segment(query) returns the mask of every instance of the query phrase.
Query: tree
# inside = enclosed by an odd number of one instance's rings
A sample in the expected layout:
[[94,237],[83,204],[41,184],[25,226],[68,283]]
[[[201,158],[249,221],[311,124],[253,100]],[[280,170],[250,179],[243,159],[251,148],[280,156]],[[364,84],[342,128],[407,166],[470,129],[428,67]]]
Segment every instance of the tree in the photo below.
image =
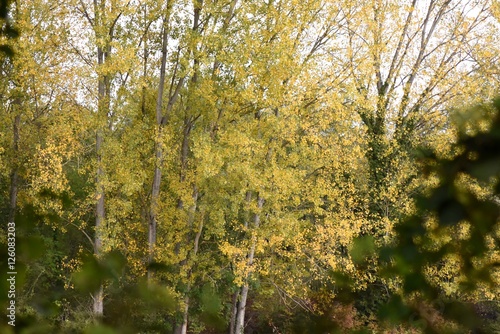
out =
[[[339,30],[336,39],[327,43],[330,51],[325,57],[330,65],[324,72],[336,78],[337,90],[342,91],[343,107],[356,114],[351,116],[354,124],[363,124],[354,128],[366,141],[361,147],[368,167],[365,184],[357,183],[358,193],[368,199],[366,212],[363,199],[358,201],[357,217],[368,220],[361,227],[361,233],[374,236],[378,245],[390,241],[392,234],[392,226],[412,210],[412,196],[420,191],[419,174],[413,163],[412,151],[417,144],[446,140],[443,135],[433,138],[440,131],[446,133],[449,105],[465,96],[473,96],[481,80],[470,83],[470,79],[479,69],[476,54],[469,51],[480,45],[488,45],[488,36],[494,36],[496,29],[491,23],[491,2],[431,1],[423,3],[416,1],[398,5],[387,1],[372,1],[362,4],[355,4],[347,1],[337,5],[342,19],[336,22]],[[378,276],[370,275],[367,282],[372,282]]]
[[[2,212],[9,221],[16,223],[17,267],[19,275],[17,282],[19,288],[17,295],[19,321],[29,323],[33,291],[44,290],[43,281],[55,289],[62,284],[57,269],[59,257],[50,250],[45,258],[47,267],[39,267],[34,259],[40,256],[44,241],[48,244],[61,235],[68,221],[73,222],[72,213],[66,205],[67,196],[71,192],[66,172],[67,163],[76,156],[76,152],[82,148],[77,139],[82,133],[82,126],[85,121],[75,100],[75,77],[64,49],[67,40],[68,22],[60,19],[65,12],[61,4],[54,5],[41,1],[33,1],[29,3],[16,3],[11,6],[11,18],[21,34],[18,39],[9,41],[11,47],[16,53],[8,58],[1,56],[2,85],[1,119],[2,147],[6,147],[2,155],[2,184],[6,184],[4,176],[9,175],[9,196],[2,196]],[[34,232],[43,230],[52,232],[41,237]]]
[[[99,257],[112,247],[112,243],[108,241],[109,231],[117,228],[111,225],[112,219],[107,219],[105,199],[108,191],[106,187],[107,183],[106,166],[111,168],[110,160],[106,161],[105,156],[108,151],[106,140],[112,137],[113,131],[117,126],[121,116],[118,109],[120,88],[125,87],[131,71],[130,54],[136,50],[123,38],[128,37],[120,20],[126,24],[130,19],[127,15],[131,13],[130,2],[101,0],[90,3],[83,1],[70,5],[81,15],[79,23],[91,29],[75,33],[74,38],[79,38],[89,44],[85,45],[81,43],[69,44],[72,50],[88,68],[87,77],[82,79],[90,83],[95,75],[97,80],[95,90],[91,89],[90,100],[97,103],[88,103],[88,107],[95,109],[94,120],[96,162],[95,167],[95,227],[93,245],[95,257]],[[102,284],[93,296],[93,312],[98,317],[102,317],[103,311],[104,289]],[[95,57],[91,56],[94,51],[95,48]],[[104,245],[107,241],[108,245]]]

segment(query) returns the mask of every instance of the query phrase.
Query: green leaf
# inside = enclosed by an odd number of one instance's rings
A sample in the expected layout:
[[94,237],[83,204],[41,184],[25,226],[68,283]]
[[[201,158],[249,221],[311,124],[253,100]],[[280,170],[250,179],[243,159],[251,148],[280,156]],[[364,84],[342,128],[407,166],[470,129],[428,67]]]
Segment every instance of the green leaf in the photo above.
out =
[[359,264],[367,260],[371,256],[375,253],[375,244],[373,236],[369,235],[359,237],[354,240],[353,245],[350,251],[350,255],[353,261],[354,262]]

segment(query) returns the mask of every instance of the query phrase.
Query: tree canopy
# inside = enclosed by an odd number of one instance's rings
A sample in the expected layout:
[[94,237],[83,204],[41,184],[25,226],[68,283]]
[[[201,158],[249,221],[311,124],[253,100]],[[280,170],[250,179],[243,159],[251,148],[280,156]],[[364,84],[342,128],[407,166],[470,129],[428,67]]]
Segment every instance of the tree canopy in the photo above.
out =
[[[4,316],[0,331],[11,334],[22,328],[40,332],[170,333],[320,333],[375,332],[419,333],[494,332],[500,330],[499,211],[500,122],[499,87],[500,4],[494,0],[411,0],[407,1],[295,0],[244,1],[232,0],[64,0],[53,2],[36,0],[0,2],[0,209],[4,222],[0,239],[2,258],[2,309],[15,305],[14,319]],[[15,275],[15,295],[8,280]]]

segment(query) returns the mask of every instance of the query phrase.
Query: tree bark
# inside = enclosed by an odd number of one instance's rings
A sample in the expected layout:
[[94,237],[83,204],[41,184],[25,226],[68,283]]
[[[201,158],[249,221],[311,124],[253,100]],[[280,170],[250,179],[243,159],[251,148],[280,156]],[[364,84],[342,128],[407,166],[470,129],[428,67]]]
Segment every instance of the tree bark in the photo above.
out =
[[232,303],[232,307],[231,314],[230,325],[229,334],[235,334],[235,329],[236,319],[238,308],[238,301],[239,291],[237,291],[233,294]]
[[[101,124],[99,124],[100,129],[97,129],[96,138],[97,167],[96,176],[96,200],[95,226],[94,249],[94,254],[97,258],[101,255],[102,247],[102,226],[105,216],[105,197],[103,181],[103,176],[104,172],[102,164],[102,156],[103,130]],[[103,288],[101,284],[99,289],[93,295],[93,307],[94,315],[101,317],[103,314]],[[104,78],[100,77],[98,85],[98,92],[99,118],[103,117],[105,110],[104,106],[106,97]],[[98,59],[99,65],[103,65],[103,55],[102,48],[98,47]]]
[[[233,334],[243,334],[244,330],[247,299],[249,290],[249,280],[251,276],[252,272],[252,266],[254,261],[255,251],[257,241],[257,237],[253,235],[250,249],[247,258],[247,262],[248,272],[245,278],[245,281],[239,292],[239,300],[237,304],[236,312],[234,329]],[[257,201],[258,207],[258,212],[254,214],[253,225],[254,232],[258,229],[260,224],[260,213],[259,213],[262,208],[264,203],[264,199],[258,195]],[[249,200],[248,191],[247,193],[247,200]]]
[[[105,191],[103,182],[104,172],[102,157],[102,152],[104,137],[104,133],[106,126],[106,121],[109,109],[109,99],[110,81],[108,76],[98,73],[98,111],[97,115],[98,121],[98,127],[96,131],[96,146],[95,146],[97,158],[96,183],[96,200],[95,223],[94,250],[94,254],[97,258],[101,256],[102,250],[102,232],[105,216]],[[95,317],[103,317],[104,291],[102,283],[99,288],[92,294],[93,304],[93,311]],[[102,16],[105,11],[106,2],[103,0],[100,2],[94,0],[95,25],[99,26],[103,24],[103,20]],[[110,51],[109,46],[98,45],[97,50],[97,55],[98,67],[100,68],[105,64]]]
[[[157,234],[157,220],[159,201],[160,188],[162,176],[161,167],[163,160],[162,133],[164,125],[168,122],[168,113],[164,117],[163,112],[163,102],[164,86],[166,74],[166,66],[168,39],[168,31],[167,27],[168,17],[168,13],[164,23],[162,38],[162,53],[159,82],[156,105],[156,120],[157,132],[155,140],[155,161],[154,174],[151,195],[148,230],[148,265],[154,262],[154,249],[156,244]],[[152,277],[152,272],[150,268],[147,269],[147,278],[149,282]]]

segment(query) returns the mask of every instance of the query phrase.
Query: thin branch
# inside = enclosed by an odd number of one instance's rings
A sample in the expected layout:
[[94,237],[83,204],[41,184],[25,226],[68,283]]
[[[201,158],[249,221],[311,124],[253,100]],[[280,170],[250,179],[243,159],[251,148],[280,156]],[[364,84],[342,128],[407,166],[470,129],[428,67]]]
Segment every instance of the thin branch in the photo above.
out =
[[92,27],[94,27],[94,19],[91,18],[84,3],[83,4],[83,0],[79,0],[80,3],[83,9],[84,10],[80,10],[77,6],[77,10],[81,13],[85,15],[84,16]]

